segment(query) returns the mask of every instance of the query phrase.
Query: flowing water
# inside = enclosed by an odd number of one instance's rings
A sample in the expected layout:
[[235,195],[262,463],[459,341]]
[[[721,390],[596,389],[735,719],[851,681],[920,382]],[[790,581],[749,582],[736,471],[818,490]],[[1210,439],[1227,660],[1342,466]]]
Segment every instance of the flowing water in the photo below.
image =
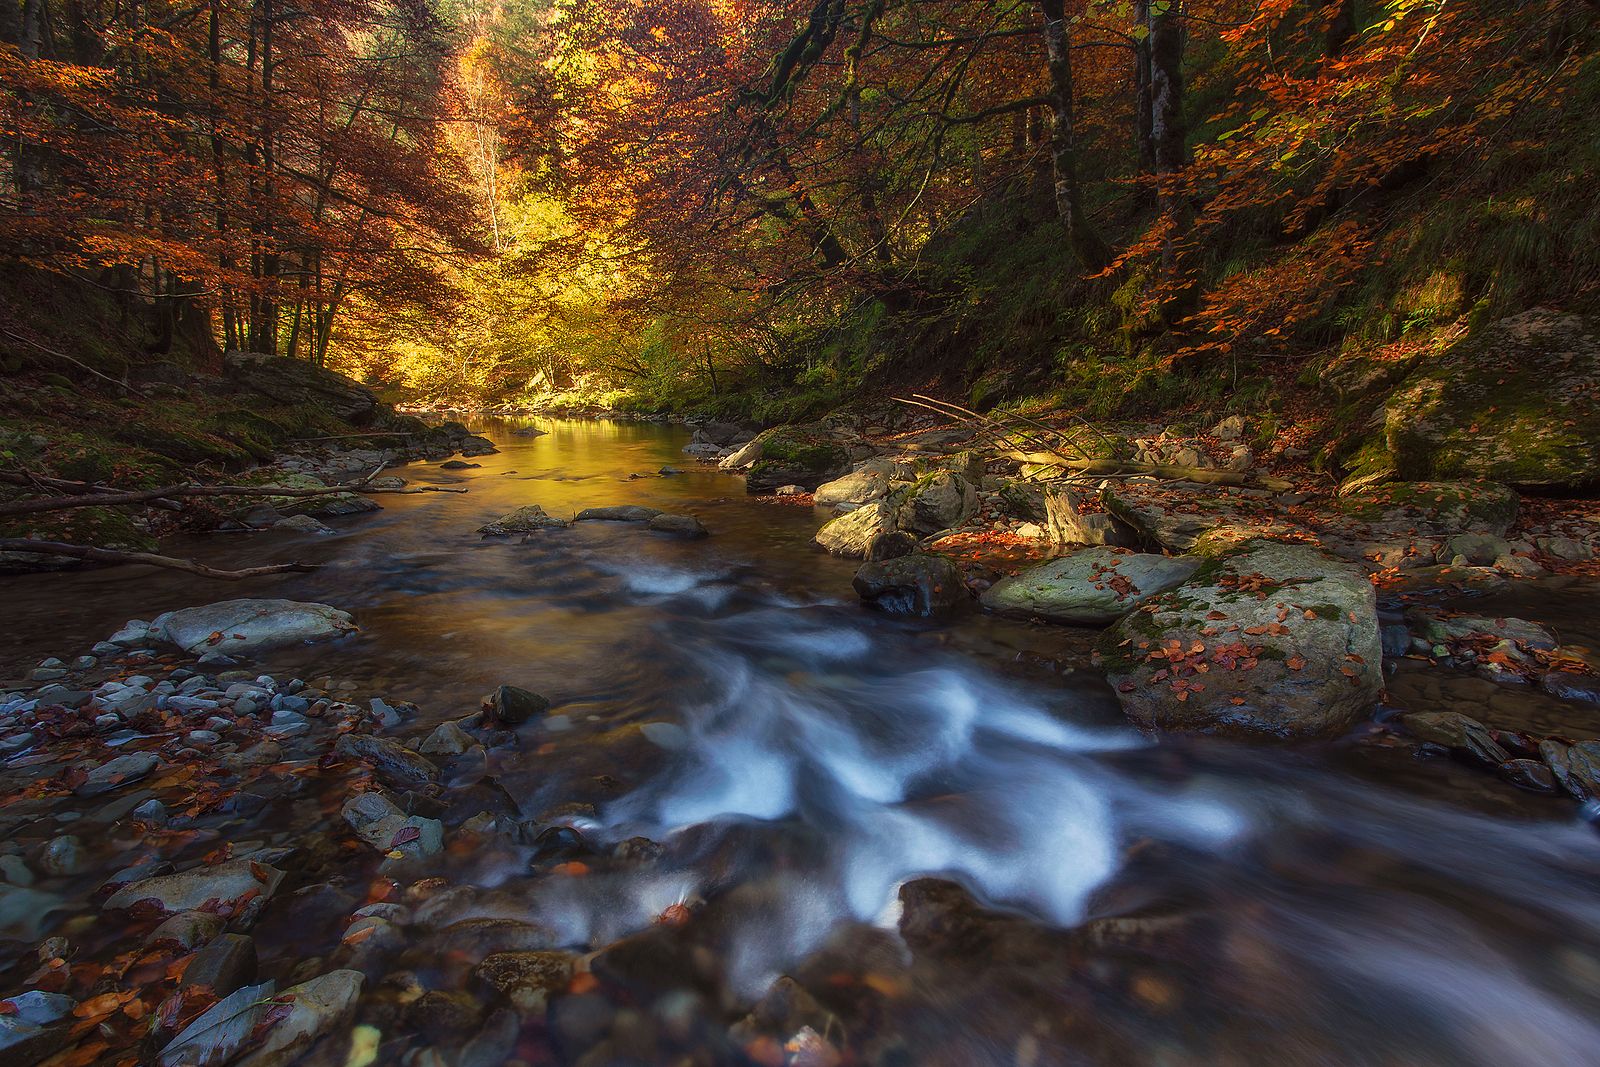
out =
[[[628,1004],[605,1006],[612,1042],[587,1062],[722,1062],[721,1030],[781,974],[797,975],[833,1015],[823,1029],[862,1062],[921,1064],[1205,1064],[1538,1065],[1600,1063],[1600,841],[1568,801],[1528,797],[1466,769],[1354,744],[1285,748],[1178,739],[1155,745],[1126,727],[1086,660],[1087,634],[971,616],[944,624],[902,622],[863,612],[849,590],[853,566],[810,548],[819,513],[744,496],[739,480],[684,462],[679,428],[543,421],[549,435],[525,439],[499,421],[482,428],[503,450],[472,471],[403,468],[412,483],[464,484],[471,493],[383,497],[384,512],[344,521],[332,538],[271,533],[194,538],[174,550],[238,565],[298,558],[326,563],[319,571],[251,584],[247,595],[323,600],[356,612],[364,633],[341,644],[280,654],[266,668],[417,701],[428,721],[462,717],[502,681],[540,691],[557,705],[488,767],[527,816],[569,823],[606,846],[637,835],[663,844],[663,861],[643,867],[598,865],[590,878],[530,877],[527,851],[492,851],[461,866],[500,914],[537,918],[566,946],[596,948],[640,931],[674,947],[670,965],[618,964],[613,973],[636,984]],[[17,662],[80,650],[128,619],[245,592],[196,579],[124,569],[22,578],[7,584]],[[629,524],[587,523],[513,542],[481,542],[476,526],[526,502],[566,517],[582,507],[634,503],[695,512],[715,535],[704,542],[672,541]],[[723,1016],[716,1033],[671,1023],[685,989]],[[651,1053],[619,1038],[626,1013],[653,1020]],[[555,1002],[552,1027],[572,1043],[574,997]],[[928,875],[962,884],[983,907],[919,882]],[[677,903],[695,912],[681,928],[655,922]]]

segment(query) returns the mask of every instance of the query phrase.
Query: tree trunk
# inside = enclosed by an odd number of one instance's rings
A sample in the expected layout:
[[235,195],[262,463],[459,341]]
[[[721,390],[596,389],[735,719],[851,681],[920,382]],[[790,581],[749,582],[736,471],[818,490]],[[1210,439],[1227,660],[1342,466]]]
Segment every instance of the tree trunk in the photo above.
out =
[[1151,130],[1159,207],[1168,227],[1162,249],[1162,267],[1167,287],[1164,315],[1169,321],[1182,315],[1194,297],[1192,283],[1180,277],[1180,248],[1189,224],[1187,196],[1181,180],[1188,163],[1183,110],[1184,83],[1182,69],[1185,33],[1181,0],[1171,0],[1165,3],[1151,3],[1148,8],[1148,36],[1151,70]]
[[1046,60],[1051,79],[1050,103],[1052,115],[1051,141],[1055,198],[1057,213],[1066,229],[1070,248],[1086,272],[1098,272],[1110,261],[1107,246],[1090,225],[1083,207],[1077,169],[1077,150],[1074,126],[1073,84],[1069,34],[1065,18],[1063,0],[1038,0],[1043,19]]
[[[1150,37],[1146,35],[1134,41],[1135,60],[1136,132],[1139,174],[1148,175],[1155,173],[1155,148],[1153,130],[1153,103]],[[1147,26],[1149,19],[1149,0],[1135,0],[1134,16],[1138,24]]]

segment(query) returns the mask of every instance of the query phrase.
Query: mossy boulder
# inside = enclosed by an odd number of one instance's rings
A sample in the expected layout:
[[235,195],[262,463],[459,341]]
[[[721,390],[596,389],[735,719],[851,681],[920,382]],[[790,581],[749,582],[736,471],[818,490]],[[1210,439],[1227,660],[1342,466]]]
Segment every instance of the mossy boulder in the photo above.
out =
[[851,459],[849,450],[833,438],[826,429],[816,425],[774,427],[756,438],[761,442],[761,459],[751,468],[747,478],[747,492],[753,494],[771,492],[782,486],[794,484],[811,491],[847,470]]
[[865,603],[891,614],[925,617],[947,613],[970,600],[959,567],[946,556],[926,553],[913,553],[891,559],[867,562],[858,571],[853,581],[854,588]]
[[1503,536],[1515,522],[1519,508],[1519,496],[1505,485],[1486,481],[1470,482],[1391,482],[1339,497],[1335,506],[1344,517],[1367,525],[1378,531],[1402,531],[1420,536],[1448,536],[1460,533],[1470,533]]
[[1454,344],[1403,381],[1386,403],[1383,439],[1400,477],[1417,480],[1488,479],[1516,486],[1574,489],[1600,484],[1600,319],[1539,308],[1503,319]]
[[384,410],[375,393],[352,379],[307,361],[272,355],[232,352],[226,357],[225,366],[229,378],[238,384],[281,405],[306,406],[324,410],[338,418],[358,425],[370,422]]
[[1121,619],[1102,636],[1097,652],[1128,718],[1145,730],[1193,732],[1272,738],[1308,737],[1342,731],[1369,715],[1383,687],[1375,590],[1362,570],[1308,546],[1259,541],[1203,564],[1184,584],[1154,598]]

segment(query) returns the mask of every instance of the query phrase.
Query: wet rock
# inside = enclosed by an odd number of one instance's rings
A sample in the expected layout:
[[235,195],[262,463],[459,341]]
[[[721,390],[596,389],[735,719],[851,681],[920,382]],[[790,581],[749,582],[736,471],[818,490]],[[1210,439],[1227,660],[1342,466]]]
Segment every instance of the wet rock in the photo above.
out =
[[764,446],[759,438],[745,444],[729,455],[722,458],[718,463],[719,469],[726,471],[742,470],[752,466],[763,458]]
[[184,987],[204,987],[210,989],[219,996],[225,996],[254,980],[257,969],[257,954],[253,940],[245,935],[227,933],[215,938],[198,951],[185,967],[180,984]]
[[1554,793],[1559,791],[1553,771],[1541,761],[1530,759],[1513,759],[1499,765],[1497,772],[1502,779],[1519,788],[1532,792],[1544,794]]
[[1579,800],[1600,799],[1600,741],[1587,741],[1571,745],[1549,738],[1539,745],[1540,756],[1553,773],[1556,781],[1568,794]]
[[118,756],[89,771],[87,777],[73,790],[77,796],[86,798],[102,795],[125,785],[145,778],[159,766],[160,760],[155,754],[140,752]]
[[276,599],[238,599],[170,612],[157,617],[151,625],[165,642],[192,654],[198,654],[214,649],[236,655],[340,637],[358,630],[350,614],[327,605]]
[[237,905],[248,895],[262,899],[270,897],[283,878],[283,872],[274,867],[249,859],[237,859],[210,866],[196,868],[179,873],[143,879],[124,886],[105,901],[105,908],[112,910],[130,909],[149,901],[164,914],[196,910],[218,904]]
[[482,705],[487,716],[497,722],[514,726],[546,713],[551,707],[550,702],[542,696],[517,686],[501,685],[483,698]]
[[420,747],[422,753],[428,755],[458,755],[466,751],[476,743],[457,723],[448,721],[441,724],[425,739]]
[[[814,542],[832,555],[850,558],[871,558],[870,554],[880,541],[898,533],[897,509],[883,502],[876,502],[835,518],[822,527],[814,537]],[[913,546],[916,539],[909,538]]]
[[506,1009],[500,1009],[491,1013],[478,1034],[464,1045],[455,1067],[501,1067],[513,1059],[521,1027],[516,1013]]
[[238,1062],[238,1067],[279,1067],[295,1060],[322,1036],[343,1027],[353,1015],[364,979],[359,971],[338,970],[284,990],[281,999],[290,1003],[290,1012],[268,1030],[264,1042]]
[[805,1028],[825,1028],[831,1014],[804,988],[791,977],[784,976],[777,979],[746,1016],[729,1031],[737,1045],[747,1047],[752,1040],[764,1034],[783,1040]]
[[535,839],[531,862],[535,865],[557,863],[594,854],[593,850],[580,831],[570,826],[552,826],[541,831]]
[[571,981],[578,958],[568,953],[551,951],[521,951],[495,953],[485,958],[473,971],[475,978],[494,990],[521,1013],[536,1015],[543,1013],[549,995],[564,991]]
[[224,920],[216,914],[202,911],[185,911],[172,915],[161,923],[146,939],[146,945],[164,944],[176,946],[186,951],[192,951],[210,942],[222,933],[225,925]]
[[1578,674],[1561,671],[1550,671],[1541,676],[1540,685],[1547,693],[1560,699],[1591,704],[1600,704],[1600,678],[1593,675]]
[[1364,572],[1308,546],[1259,541],[1209,562],[1182,585],[1147,602],[1111,627],[1098,644],[1104,667],[1127,715],[1144,729],[1210,732],[1287,738],[1313,735],[1343,729],[1370,714],[1383,687],[1375,592]]
[[443,848],[443,826],[438,820],[412,815],[404,815],[394,804],[381,794],[368,792],[353,797],[341,808],[341,815],[361,839],[377,851],[388,853],[397,852],[408,858],[423,858],[438,854]]
[[404,1017],[406,1028],[419,1032],[433,1042],[449,1042],[475,1030],[482,1019],[482,1011],[477,1001],[467,993],[456,991],[430,990],[406,1006]]
[[869,561],[858,570],[852,582],[856,592],[867,603],[891,614],[925,617],[946,613],[969,600],[959,567],[947,557],[933,554],[917,553],[883,561]]
[[467,462],[459,459],[451,459],[443,462],[439,464],[439,468],[443,470],[455,470],[476,469],[481,468],[481,464]]
[[979,496],[976,487],[964,477],[951,471],[937,471],[919,480],[908,490],[898,518],[901,527],[915,533],[929,535],[964,525],[979,509]]
[[430,945],[440,953],[458,953],[468,958],[481,960],[498,953],[539,951],[551,948],[555,938],[548,929],[535,923],[512,918],[477,917],[460,920],[437,932],[430,940]]
[[648,529],[656,532],[670,534],[680,537],[694,539],[709,537],[709,530],[694,516],[661,513],[649,520]]
[[834,440],[824,426],[785,426],[766,431],[755,439],[761,442],[760,460],[753,464],[747,476],[746,491],[752,494],[770,492],[783,485],[798,484],[811,491],[843,472],[850,462],[850,452]]
[[1084,625],[1107,625],[1157,594],[1176,588],[1191,577],[1202,563],[1198,558],[1117,552],[1107,548],[1091,548],[1029,569],[994,584],[979,598],[987,609],[1001,613],[1043,617],[1054,621]]
[[1567,537],[1553,536],[1538,537],[1535,542],[1538,552],[1555,559],[1569,561],[1582,561],[1594,558],[1596,553],[1593,548],[1586,544]]
[[659,509],[635,505],[623,505],[584,509],[574,518],[573,522],[595,521],[647,523],[662,513]]
[[[1549,631],[1535,623],[1515,618],[1491,618],[1469,615],[1442,616],[1418,609],[1409,614],[1420,636],[1432,644],[1439,644],[1486,636],[1532,649],[1551,650],[1557,647],[1557,638]],[[1517,649],[1512,648],[1511,652],[1521,657]]]
[[334,533],[334,530],[313,516],[305,514],[284,518],[272,523],[272,529],[305,534],[325,535]]
[[1481,722],[1455,712],[1421,712],[1402,715],[1399,722],[1406,732],[1419,740],[1444,747],[1486,766],[1497,766],[1511,757]]
[[334,755],[343,760],[368,763],[379,779],[394,786],[413,788],[432,783],[438,779],[440,772],[438,767],[424,757],[405,748],[394,740],[363,734],[348,733],[340,736],[334,747]]
[[60,877],[75,874],[82,870],[85,864],[82,842],[75,835],[61,835],[48,842],[40,852],[36,860],[36,867],[47,876]]
[[506,537],[518,534],[529,534],[543,529],[564,528],[567,524],[564,520],[548,515],[540,505],[532,504],[522,506],[492,522],[478,528],[477,532],[486,537]]

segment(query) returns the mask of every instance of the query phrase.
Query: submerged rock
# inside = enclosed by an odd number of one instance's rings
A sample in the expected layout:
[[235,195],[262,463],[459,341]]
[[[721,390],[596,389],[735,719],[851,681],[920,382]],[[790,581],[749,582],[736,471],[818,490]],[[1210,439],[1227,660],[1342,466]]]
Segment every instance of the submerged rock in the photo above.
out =
[[1496,766],[1510,759],[1510,755],[1494,738],[1490,730],[1479,721],[1455,712],[1420,712],[1402,715],[1399,722],[1406,732],[1419,740],[1444,747],[1486,765]]
[[535,1014],[542,1012],[548,997],[566,989],[574,974],[577,958],[569,953],[550,951],[514,951],[495,953],[484,959],[473,971],[474,977],[500,995],[522,1014]]
[[244,858],[173,874],[139,880],[126,885],[106,900],[104,906],[110,910],[128,909],[150,901],[164,914],[190,911],[219,904],[237,905],[247,896],[269,898],[283,877],[283,872],[264,863]]
[[1093,548],[1031,568],[1015,576],[1000,580],[980,597],[984,606],[994,612],[1044,617],[1054,621],[1085,625],[1106,625],[1156,595],[1177,587],[1197,571],[1202,561],[1194,557],[1169,557],[1151,554],[1121,553],[1105,548]]
[[1211,560],[1182,585],[1156,597],[1122,619],[1102,637],[1099,649],[1109,679],[1130,719],[1145,729],[1208,732],[1289,738],[1342,730],[1370,714],[1382,689],[1381,650],[1374,588],[1363,572],[1308,546],[1261,542]]
[[482,703],[484,713],[496,721],[509,725],[516,725],[535,717],[544,715],[551,706],[550,701],[541,695],[516,686],[502,684],[484,697]]
[[340,637],[358,630],[350,614],[325,604],[275,599],[238,599],[163,613],[149,625],[159,640],[196,655],[213,650],[236,655]]
[[947,612],[969,599],[959,567],[946,556],[923,553],[915,553],[887,560],[868,562],[859,569],[853,580],[854,589],[864,601],[888,613],[926,617]]
[[290,1005],[288,1014],[269,1029],[263,1043],[239,1061],[237,1067],[275,1067],[292,1062],[322,1036],[344,1025],[353,1014],[364,980],[360,971],[338,970],[284,990],[279,1000]]
[[574,518],[572,522],[597,521],[626,522],[636,522],[647,523],[662,513],[659,509],[636,505],[622,505],[584,509]]
[[394,740],[364,734],[346,733],[338,738],[333,749],[335,756],[341,759],[369,764],[379,779],[397,787],[414,788],[437,780],[440,773],[438,767],[424,757],[407,749]]
[[684,538],[697,539],[709,536],[710,532],[695,516],[663,513],[655,516],[649,520],[648,529],[656,532],[670,534]]

